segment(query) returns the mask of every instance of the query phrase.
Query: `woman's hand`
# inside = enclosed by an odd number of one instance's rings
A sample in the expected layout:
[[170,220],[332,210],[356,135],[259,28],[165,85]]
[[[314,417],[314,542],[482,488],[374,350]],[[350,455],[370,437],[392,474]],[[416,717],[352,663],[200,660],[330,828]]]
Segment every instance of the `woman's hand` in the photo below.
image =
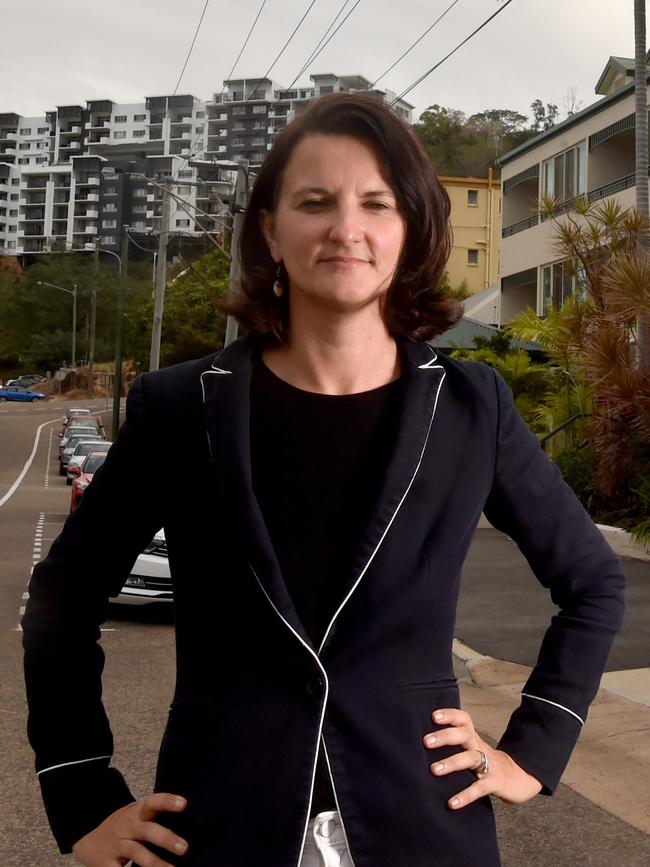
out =
[[454,795],[447,803],[451,809],[460,809],[486,795],[494,795],[509,804],[520,804],[531,799],[541,791],[542,783],[517,765],[504,751],[494,749],[481,739],[476,732],[470,715],[464,711],[452,708],[444,708],[433,711],[432,718],[437,725],[448,726],[438,731],[426,734],[423,739],[424,745],[431,749],[453,745],[463,747],[463,751],[443,760],[433,761],[429,769],[436,776],[443,776],[456,771],[477,768],[481,762],[480,750],[488,757],[489,771],[470,786]]
[[186,799],[167,793],[157,793],[145,797],[143,801],[130,804],[114,812],[97,827],[72,846],[74,858],[86,867],[117,867],[133,861],[141,867],[172,867],[167,862],[162,860],[139,842],[149,842],[178,855],[184,854],[188,847],[187,843],[170,830],[152,821],[158,812],[179,812],[186,808]]

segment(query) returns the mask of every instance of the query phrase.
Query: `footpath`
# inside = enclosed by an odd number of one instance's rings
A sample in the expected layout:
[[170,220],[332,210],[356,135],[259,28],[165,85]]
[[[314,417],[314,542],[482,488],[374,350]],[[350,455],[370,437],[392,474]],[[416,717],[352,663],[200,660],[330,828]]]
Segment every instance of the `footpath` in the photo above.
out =
[[[628,582],[628,599],[625,625],[614,645],[600,689],[558,790],[551,798],[541,796],[518,808],[494,802],[504,867],[582,867],[650,867],[650,603],[650,561],[619,556]],[[489,742],[495,744],[504,730],[535,660],[544,632],[556,608],[512,539],[482,523],[476,533],[463,570],[454,648],[454,662],[461,689],[462,705],[472,716],[478,731]]]

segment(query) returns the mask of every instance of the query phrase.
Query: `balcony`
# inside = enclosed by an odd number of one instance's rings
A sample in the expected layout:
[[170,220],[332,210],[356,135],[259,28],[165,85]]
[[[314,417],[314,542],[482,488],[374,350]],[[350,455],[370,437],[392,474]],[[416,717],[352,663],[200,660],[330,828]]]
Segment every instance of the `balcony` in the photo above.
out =
[[540,216],[536,213],[507,227],[502,228],[502,238],[508,237],[532,227],[538,224],[540,220]]
[[94,210],[87,210],[84,212],[75,212],[75,219],[98,219],[98,211]]
[[85,176],[80,176],[76,178],[76,186],[99,186],[100,182],[100,178],[95,176],[83,177]]

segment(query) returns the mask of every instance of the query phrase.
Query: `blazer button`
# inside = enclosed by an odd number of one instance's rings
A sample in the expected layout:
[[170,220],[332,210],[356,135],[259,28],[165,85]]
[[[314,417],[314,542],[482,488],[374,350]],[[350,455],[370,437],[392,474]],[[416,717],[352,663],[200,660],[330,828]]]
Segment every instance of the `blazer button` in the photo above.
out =
[[321,695],[323,690],[324,684],[322,677],[318,676],[309,680],[306,687],[307,691],[310,695]]

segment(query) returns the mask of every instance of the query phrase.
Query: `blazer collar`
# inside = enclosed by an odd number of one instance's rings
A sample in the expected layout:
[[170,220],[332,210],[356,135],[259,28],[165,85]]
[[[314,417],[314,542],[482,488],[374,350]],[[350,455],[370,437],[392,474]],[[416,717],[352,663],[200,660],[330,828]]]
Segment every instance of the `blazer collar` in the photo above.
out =
[[[251,568],[276,610],[303,642],[312,647],[292,603],[252,485],[250,450],[250,384],[256,340],[248,335],[234,342],[215,357],[210,368],[201,375],[208,439],[216,476],[226,495],[234,518],[242,532]],[[343,601],[334,615],[319,648],[319,653],[328,639],[332,625],[372,563],[417,474],[431,430],[445,371],[429,344],[397,340],[402,364],[403,402],[394,449],[386,467],[378,498],[371,510],[345,582]]]

